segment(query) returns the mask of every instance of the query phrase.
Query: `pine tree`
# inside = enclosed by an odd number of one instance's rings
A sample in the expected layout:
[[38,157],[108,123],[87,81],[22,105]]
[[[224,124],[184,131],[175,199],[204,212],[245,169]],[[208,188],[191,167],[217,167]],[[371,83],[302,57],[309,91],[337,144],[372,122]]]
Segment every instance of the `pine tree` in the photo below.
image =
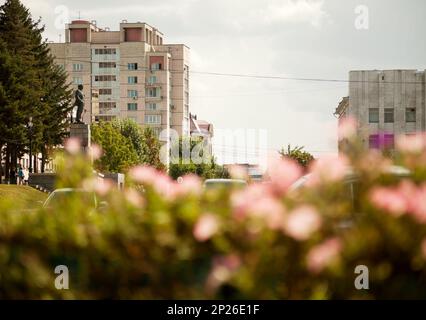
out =
[[[19,0],[7,0],[0,8],[0,91],[0,147],[4,147],[6,156],[6,166],[15,165],[19,156],[28,151],[30,133],[34,150],[43,152],[45,158],[48,149],[61,143],[62,139],[66,134],[67,122],[67,114],[70,109],[71,93],[68,88],[65,72],[54,63],[46,42],[42,37],[44,26],[40,26],[40,20],[34,21],[31,17],[29,10],[22,5]],[[31,134],[26,126],[31,118],[34,125]],[[6,167],[6,175],[10,169]]]

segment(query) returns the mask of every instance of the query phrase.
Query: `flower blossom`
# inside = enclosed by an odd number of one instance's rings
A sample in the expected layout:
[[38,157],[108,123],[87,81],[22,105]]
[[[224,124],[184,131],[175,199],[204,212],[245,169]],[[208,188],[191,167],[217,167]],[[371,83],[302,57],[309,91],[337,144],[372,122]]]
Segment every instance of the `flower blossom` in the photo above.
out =
[[65,142],[65,150],[71,154],[71,155],[75,155],[79,153],[80,151],[80,147],[81,147],[79,139],[75,138],[68,138]]
[[271,182],[271,186],[275,193],[279,195],[283,195],[293,183],[301,177],[302,173],[302,169],[299,164],[292,160],[285,158],[279,159],[272,159],[268,166],[268,172]]
[[297,240],[302,241],[306,240],[310,237],[312,233],[316,232],[321,226],[322,222],[321,218],[315,208],[311,206],[305,205],[295,209],[291,211],[286,220],[285,227],[284,226],[285,233]]
[[357,122],[355,118],[349,116],[341,119],[338,126],[338,137],[339,141],[352,138],[356,133],[357,127]]
[[203,242],[208,240],[217,232],[219,228],[219,224],[218,219],[215,215],[208,213],[204,213],[198,220],[195,225],[193,230],[193,234],[196,240],[200,242]]
[[307,266],[309,270],[314,273],[318,273],[328,266],[337,258],[340,253],[342,249],[342,243],[340,239],[336,238],[331,238],[326,240],[322,243],[314,247],[308,252],[307,259]]
[[337,157],[335,156],[326,156],[314,161],[310,166],[311,178],[309,179],[307,184],[310,186],[316,185],[322,181],[329,182],[335,182],[343,179],[346,174],[347,174],[348,170],[349,162],[345,156],[341,155]]
[[179,195],[189,195],[187,194],[199,195],[202,191],[202,184],[200,179],[197,175],[193,174],[188,174],[179,179],[177,184],[176,185],[176,194]]

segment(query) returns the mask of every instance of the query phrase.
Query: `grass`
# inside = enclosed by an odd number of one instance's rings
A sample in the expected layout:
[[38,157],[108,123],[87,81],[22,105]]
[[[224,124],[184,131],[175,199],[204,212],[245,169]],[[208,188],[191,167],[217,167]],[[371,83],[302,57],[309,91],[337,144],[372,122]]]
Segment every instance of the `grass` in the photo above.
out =
[[31,208],[40,207],[41,205],[38,201],[44,201],[48,195],[33,188],[28,186],[8,185],[0,185],[0,200],[4,200],[6,199],[14,203],[17,207],[26,208]]

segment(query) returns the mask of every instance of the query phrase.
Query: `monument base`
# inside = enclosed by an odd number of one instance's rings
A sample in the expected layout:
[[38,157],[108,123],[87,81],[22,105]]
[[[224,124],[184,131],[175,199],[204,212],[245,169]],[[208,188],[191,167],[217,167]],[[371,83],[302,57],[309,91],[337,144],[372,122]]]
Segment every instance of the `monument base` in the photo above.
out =
[[74,138],[78,139],[83,150],[83,151],[87,151],[88,148],[90,148],[91,142],[91,136],[90,125],[82,123],[74,123],[70,125],[70,138]]

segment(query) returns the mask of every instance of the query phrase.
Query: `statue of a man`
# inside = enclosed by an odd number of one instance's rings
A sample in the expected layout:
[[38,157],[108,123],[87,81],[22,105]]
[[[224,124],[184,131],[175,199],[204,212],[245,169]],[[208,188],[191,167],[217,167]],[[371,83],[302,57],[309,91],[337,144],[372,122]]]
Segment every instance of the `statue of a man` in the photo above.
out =
[[75,99],[74,106],[77,106],[77,110],[75,123],[83,123],[82,120],[82,115],[84,108],[84,102],[83,85],[79,84],[81,85],[78,85],[78,90],[76,90],[75,95]]

